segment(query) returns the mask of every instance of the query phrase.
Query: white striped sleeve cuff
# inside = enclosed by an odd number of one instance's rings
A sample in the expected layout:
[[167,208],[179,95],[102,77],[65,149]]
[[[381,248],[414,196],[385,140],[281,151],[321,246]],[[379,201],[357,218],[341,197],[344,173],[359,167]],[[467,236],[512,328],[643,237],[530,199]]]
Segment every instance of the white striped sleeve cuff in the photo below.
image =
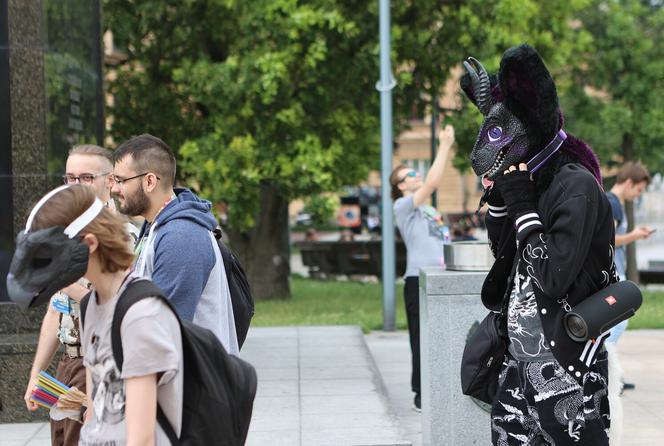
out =
[[506,206],[498,207],[489,205],[488,208],[488,212],[491,217],[498,218],[503,218],[507,216],[507,208]]
[[539,214],[535,212],[530,212],[516,219],[515,225],[517,232],[516,236],[518,240],[524,240],[531,233],[535,231],[543,231],[543,225],[541,222]]

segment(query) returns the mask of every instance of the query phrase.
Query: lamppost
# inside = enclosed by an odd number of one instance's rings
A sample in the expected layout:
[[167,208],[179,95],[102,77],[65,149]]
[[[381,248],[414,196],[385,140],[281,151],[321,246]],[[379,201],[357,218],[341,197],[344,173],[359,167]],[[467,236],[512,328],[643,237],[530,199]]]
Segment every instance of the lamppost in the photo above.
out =
[[383,330],[392,332],[395,328],[395,245],[393,215],[389,179],[392,168],[393,131],[392,122],[392,90],[396,84],[391,72],[390,51],[390,0],[379,0],[380,66],[380,79],[376,87],[380,94],[381,120],[381,194],[382,222],[381,226],[382,236],[382,275],[383,297]]

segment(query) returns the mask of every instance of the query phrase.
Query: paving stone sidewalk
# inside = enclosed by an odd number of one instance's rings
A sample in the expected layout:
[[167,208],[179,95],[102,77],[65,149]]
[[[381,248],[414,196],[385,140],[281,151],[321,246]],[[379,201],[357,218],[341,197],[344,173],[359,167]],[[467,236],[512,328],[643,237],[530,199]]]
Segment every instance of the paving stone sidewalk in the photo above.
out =
[[242,355],[258,369],[259,385],[247,446],[279,445],[290,446],[395,445],[408,445],[398,427],[397,419],[389,408],[384,387],[360,329],[356,327],[341,326],[337,327],[292,327],[252,329]]
[[[407,333],[403,331],[390,333],[374,332],[363,337],[358,327],[285,327],[281,328],[253,328],[243,350],[243,357],[253,363],[258,370],[259,384],[248,446],[277,445],[298,446],[357,445],[421,445],[421,415],[413,410],[410,388],[410,355]],[[619,351],[626,378],[636,384],[636,389],[625,393],[623,399],[625,416],[623,446],[652,446],[664,444],[664,330],[629,330],[620,340]],[[46,423],[0,424],[0,446],[50,446],[50,429]]]
[[[620,339],[618,349],[626,380],[635,384],[636,389],[623,393],[624,427],[622,446],[658,446],[664,444],[664,330],[628,330]],[[386,386],[391,407],[396,414],[406,439],[416,446],[421,446],[421,416],[412,409],[412,393],[410,389],[410,352],[407,331],[388,332],[377,331],[366,335],[366,339]]]
[[[399,430],[396,416],[390,411],[384,387],[360,329],[355,326],[334,327],[306,327],[252,328],[242,351],[242,356],[256,367],[259,380],[258,389],[247,446],[327,446],[408,446]],[[46,423],[0,424],[0,446],[50,446],[50,429]]]

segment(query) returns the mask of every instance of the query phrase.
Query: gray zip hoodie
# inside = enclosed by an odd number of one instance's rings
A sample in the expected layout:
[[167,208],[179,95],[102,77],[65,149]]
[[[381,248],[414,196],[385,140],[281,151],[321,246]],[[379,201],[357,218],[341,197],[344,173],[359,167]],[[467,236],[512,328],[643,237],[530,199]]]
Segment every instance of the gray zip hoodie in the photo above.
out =
[[222,258],[212,231],[218,224],[210,211],[211,203],[200,199],[187,189],[175,189],[176,196],[158,215],[153,223],[144,222],[138,241],[143,244],[134,264],[135,274],[149,278],[158,286],[173,303],[180,317],[212,331],[230,354],[239,355],[239,350],[229,289]]

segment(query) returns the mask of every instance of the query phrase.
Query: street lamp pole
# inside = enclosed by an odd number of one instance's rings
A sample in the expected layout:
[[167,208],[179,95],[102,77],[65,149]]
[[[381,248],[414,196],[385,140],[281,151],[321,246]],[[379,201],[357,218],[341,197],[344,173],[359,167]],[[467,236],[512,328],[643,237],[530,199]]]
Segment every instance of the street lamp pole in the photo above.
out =
[[381,227],[382,235],[382,276],[383,298],[383,328],[386,332],[395,330],[396,309],[395,290],[395,236],[389,179],[392,168],[393,131],[392,122],[392,90],[396,83],[391,73],[390,50],[390,0],[379,0],[380,66],[380,80],[376,87],[380,93],[381,121],[381,187],[382,221]]

